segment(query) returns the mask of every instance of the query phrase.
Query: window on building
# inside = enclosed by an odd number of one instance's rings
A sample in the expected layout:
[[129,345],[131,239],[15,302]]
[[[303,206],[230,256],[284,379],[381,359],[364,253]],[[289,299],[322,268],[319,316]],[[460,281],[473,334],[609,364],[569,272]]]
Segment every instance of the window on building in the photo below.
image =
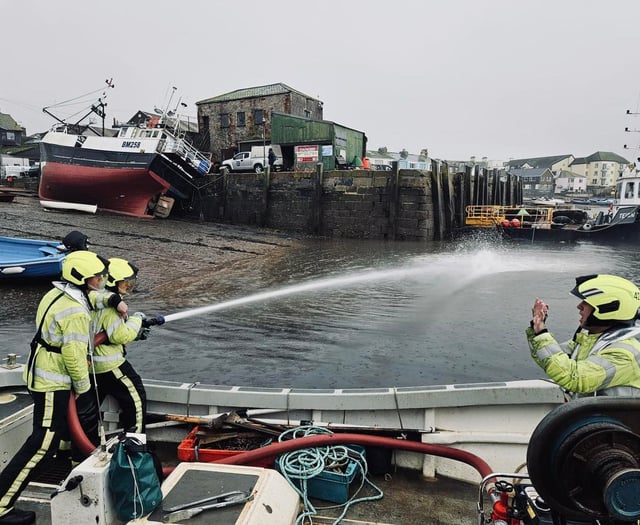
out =
[[304,115],[306,118],[310,118],[311,116],[311,112],[309,110],[305,109],[304,111]]
[[265,119],[264,110],[260,109],[255,109],[254,112],[254,123],[257,125],[261,125],[263,124]]
[[11,131],[7,131],[6,134],[6,139],[9,141],[15,141],[15,133]]
[[240,127],[245,127],[245,112],[237,112],[237,126]]
[[202,120],[202,124],[203,124],[202,128],[203,136],[202,148],[209,151],[210,145],[210,128],[209,130],[210,123],[210,119],[208,115],[203,115]]
[[226,113],[222,113],[220,116],[220,127],[223,128],[228,128],[230,125],[230,115]]

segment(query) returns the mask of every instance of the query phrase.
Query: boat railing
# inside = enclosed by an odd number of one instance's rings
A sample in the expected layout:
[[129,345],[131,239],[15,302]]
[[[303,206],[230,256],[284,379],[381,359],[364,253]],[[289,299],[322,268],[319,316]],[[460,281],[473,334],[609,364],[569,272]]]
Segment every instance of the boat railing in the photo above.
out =
[[207,156],[185,141],[174,136],[168,134],[159,146],[159,150],[162,152],[176,155],[189,164],[200,173],[204,174],[208,173],[210,166],[210,160]]
[[496,205],[470,205],[465,208],[465,224],[469,226],[492,227],[500,223],[504,218],[504,207]]
[[511,221],[516,218],[522,223],[526,222],[535,223],[552,223],[554,208],[550,207],[527,207],[516,205],[509,206],[497,205],[470,205],[465,208],[465,226],[489,227],[493,227],[500,224],[504,221]]

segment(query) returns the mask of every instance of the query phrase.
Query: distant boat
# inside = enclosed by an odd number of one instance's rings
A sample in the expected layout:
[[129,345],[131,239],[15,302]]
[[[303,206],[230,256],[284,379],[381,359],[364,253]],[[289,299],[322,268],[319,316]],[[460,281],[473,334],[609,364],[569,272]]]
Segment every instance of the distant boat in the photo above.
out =
[[[41,154],[41,178],[39,188],[39,196],[41,200],[93,205],[99,210],[137,217],[152,217],[156,206],[162,196],[167,195],[176,199],[188,200],[202,183],[210,168],[210,159],[196,149],[169,127],[167,119],[163,116],[150,118],[142,125],[123,125],[115,136],[101,136],[97,134],[78,133],[78,124],[68,125],[60,119],[61,125],[45,134],[40,144]],[[93,105],[90,110],[104,117],[102,109]]]
[[559,221],[559,217],[565,210],[555,210],[552,219],[548,220],[527,223],[523,222],[516,227],[506,223],[496,226],[504,237],[518,240],[537,241],[581,242],[586,241],[601,243],[640,243],[640,175],[622,177],[618,180],[615,199],[600,199],[598,203],[608,203],[608,210],[602,210],[593,219],[577,221],[573,219]]
[[552,207],[560,206],[566,204],[564,199],[545,197],[539,197],[541,198],[533,199],[529,202],[534,205]]
[[67,253],[67,249],[60,242],[51,240],[38,240],[8,237],[0,237],[0,281],[11,279],[43,278],[48,277],[54,278],[60,276],[62,263]]

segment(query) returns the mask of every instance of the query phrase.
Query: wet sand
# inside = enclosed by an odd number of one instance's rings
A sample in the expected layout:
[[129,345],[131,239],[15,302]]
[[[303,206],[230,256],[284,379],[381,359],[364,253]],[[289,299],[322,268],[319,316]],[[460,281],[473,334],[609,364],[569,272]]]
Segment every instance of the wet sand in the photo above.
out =
[[149,300],[168,295],[188,295],[221,280],[228,281],[232,274],[242,275],[283,256],[286,251],[296,246],[297,238],[287,233],[253,227],[246,227],[193,220],[173,219],[143,219],[100,213],[95,214],[67,211],[46,211],[35,195],[26,192],[16,197],[12,203],[0,203],[0,235],[27,238],[60,240],[72,230],[79,230],[89,237],[89,249],[106,257],[122,257],[132,261],[143,271],[144,281],[139,298]]

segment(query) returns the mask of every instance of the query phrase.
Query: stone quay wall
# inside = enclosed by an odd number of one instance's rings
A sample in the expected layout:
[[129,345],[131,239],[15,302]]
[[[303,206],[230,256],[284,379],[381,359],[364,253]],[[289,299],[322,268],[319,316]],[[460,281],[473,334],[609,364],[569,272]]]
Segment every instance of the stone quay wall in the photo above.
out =
[[279,172],[268,174],[232,174],[225,176],[224,189],[218,197],[206,197],[203,206],[205,218],[216,220],[221,219],[237,224],[249,224],[287,231],[331,237],[377,239],[414,240],[433,240],[433,204],[430,174],[413,170],[402,170],[398,172],[357,170],[349,171],[333,171],[326,175],[319,169],[315,172]]
[[446,166],[436,164],[432,171],[396,169],[392,171],[359,170],[323,172],[321,163],[315,171],[263,173],[233,173],[219,177],[212,193],[203,197],[200,213],[206,220],[230,222],[234,224],[256,225],[280,230],[328,237],[425,241],[451,239],[458,230],[465,226],[465,207],[470,204],[516,204],[521,193],[521,184],[510,176],[502,176],[497,171],[469,170],[465,173],[449,174]]

